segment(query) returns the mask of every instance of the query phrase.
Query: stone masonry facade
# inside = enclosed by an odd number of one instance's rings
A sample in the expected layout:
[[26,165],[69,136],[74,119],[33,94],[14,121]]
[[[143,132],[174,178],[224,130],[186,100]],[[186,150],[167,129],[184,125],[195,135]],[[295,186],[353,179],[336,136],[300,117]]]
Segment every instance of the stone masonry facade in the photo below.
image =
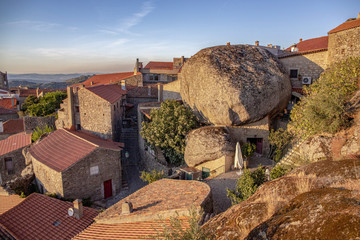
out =
[[[0,183],[4,183],[8,181],[14,180],[16,178],[21,176],[21,174],[22,170],[26,167],[24,155],[23,157],[22,152],[22,148],[16,150],[3,155],[0,158]],[[13,165],[13,171],[7,171],[6,166],[5,159],[10,159],[10,157]]]
[[360,56],[360,26],[355,28],[349,29],[347,30],[329,34],[328,49],[328,54],[329,64],[343,60],[351,56]]

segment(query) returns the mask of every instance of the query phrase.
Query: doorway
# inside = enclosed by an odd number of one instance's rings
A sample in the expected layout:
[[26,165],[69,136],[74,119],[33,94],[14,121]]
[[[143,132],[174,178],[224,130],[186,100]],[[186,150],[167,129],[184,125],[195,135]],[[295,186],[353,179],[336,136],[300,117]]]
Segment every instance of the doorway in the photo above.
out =
[[263,142],[263,138],[247,138],[247,142],[249,142],[255,145],[256,145],[256,149],[255,152],[261,154],[262,154],[262,148]]
[[106,199],[112,196],[112,181],[111,179],[104,182],[104,199]]

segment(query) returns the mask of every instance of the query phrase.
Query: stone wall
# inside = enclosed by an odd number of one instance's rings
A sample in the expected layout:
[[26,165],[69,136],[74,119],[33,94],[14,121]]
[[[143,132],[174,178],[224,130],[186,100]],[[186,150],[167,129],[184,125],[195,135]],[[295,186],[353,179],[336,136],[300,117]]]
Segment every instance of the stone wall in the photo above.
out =
[[[64,198],[84,198],[91,197],[92,200],[104,199],[104,181],[112,179],[112,192],[113,196],[119,193],[121,188],[122,177],[121,172],[122,172],[121,163],[121,152],[102,148],[98,148],[89,155],[79,161],[68,169],[62,172],[62,176],[64,192]],[[98,165],[98,174],[94,175],[90,175],[90,168]]]
[[[126,85],[133,86],[143,86],[143,79],[142,75],[136,75],[132,76],[128,78],[124,79],[126,81]],[[120,83],[116,83],[119,84],[120,86]]]
[[[302,55],[298,55],[289,57],[280,58],[280,60],[283,64],[287,70],[290,76],[290,69],[298,69],[298,73],[303,77],[310,77],[314,80],[319,78],[320,74],[327,68],[328,64],[327,65],[328,59],[328,51],[320,51],[322,52],[310,53]],[[291,81],[293,87],[302,88],[302,81],[297,78],[293,78]]]
[[360,27],[355,27],[357,28],[354,28],[338,32],[329,34],[329,39],[328,44],[329,54],[328,59],[329,57],[329,64],[331,64],[338,61],[344,60],[349,57],[354,56],[359,57],[360,55]]
[[33,117],[25,116],[24,119],[24,129],[25,131],[30,130],[34,130],[36,127],[45,128],[45,126],[47,126],[55,128],[55,123],[56,119],[54,115],[53,116],[45,117]]
[[1,114],[0,117],[0,121],[6,122],[5,121],[13,119],[18,119],[19,117],[20,116],[16,113],[12,113],[14,114]]
[[[23,157],[22,153],[22,148],[3,155],[0,158],[0,184],[2,181],[2,183],[13,180],[16,178],[21,176],[21,174],[22,170],[26,167],[24,155]],[[5,162],[5,158],[12,158],[14,173],[12,174],[8,174],[8,170],[6,168]]]
[[88,131],[102,138],[107,139],[111,139],[113,134],[112,117],[112,104],[108,102],[87,90],[85,89],[80,89],[78,92],[79,103],[80,115],[81,129]]
[[163,85],[162,96],[163,101],[170,99],[181,100],[180,89],[180,80],[176,80],[176,81]]
[[269,119],[270,118],[267,117],[263,118],[263,119],[253,123],[241,126],[236,126],[228,127],[230,134],[231,138],[236,142],[240,142],[240,144],[242,144],[246,143],[248,138],[261,138],[263,139],[262,148],[262,155],[266,156],[269,153],[270,149],[270,145],[268,141],[270,127],[269,124]]
[[37,186],[40,190],[43,189],[44,193],[46,192],[55,193],[59,196],[64,196],[63,188],[62,175],[61,173],[54,170],[37,160],[30,155],[32,154],[27,153],[26,158],[31,160],[30,161],[32,162]]
[[194,167],[201,171],[202,171],[203,166],[205,168],[209,168],[210,170],[210,175],[213,176],[214,176],[230,171],[234,163],[234,155],[230,155],[226,156],[223,156],[220,158],[210,161],[205,162],[200,164]]

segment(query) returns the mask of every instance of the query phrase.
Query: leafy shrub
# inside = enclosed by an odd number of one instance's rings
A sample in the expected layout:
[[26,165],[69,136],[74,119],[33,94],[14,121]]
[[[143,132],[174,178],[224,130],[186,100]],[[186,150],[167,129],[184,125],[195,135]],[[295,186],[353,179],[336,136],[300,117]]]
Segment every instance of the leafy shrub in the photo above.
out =
[[250,170],[246,169],[243,171],[243,173],[238,180],[236,186],[234,190],[226,189],[227,193],[227,196],[231,201],[233,205],[238,204],[238,203],[247,199],[256,191],[259,186],[265,182],[266,178],[265,174],[265,170],[260,165],[255,171],[251,172]]
[[183,162],[183,156],[185,149],[185,137],[189,131],[200,126],[194,114],[179,102],[174,100],[167,100],[163,102],[162,101],[160,109],[154,109],[150,112],[151,122],[142,122],[142,129],[140,133],[145,140],[150,144],[161,148],[164,152],[168,162],[179,165]]
[[152,184],[151,183],[161,179],[164,178],[164,171],[162,171],[152,170],[151,172],[141,171],[141,174],[140,179],[144,182],[148,182],[148,184]]
[[276,162],[278,162],[281,158],[283,156],[283,152],[285,148],[290,142],[292,138],[292,136],[288,131],[281,128],[277,129],[279,130],[274,131],[272,128],[269,135],[269,142],[271,145],[275,150],[273,154],[272,155],[273,160]]
[[36,128],[33,133],[31,138],[32,140],[32,142],[34,142],[40,138],[43,134],[53,132],[54,130],[55,129],[46,125],[43,129],[39,127],[36,127]]
[[275,166],[270,172],[270,176],[272,180],[273,180],[280,177],[284,176],[289,170],[278,164],[278,165]]
[[249,143],[244,144],[241,148],[243,156],[246,158],[250,157],[255,151],[256,149],[256,145],[248,142]]
[[57,194],[56,193],[52,193],[48,192],[44,194],[44,195],[54,198],[58,198]]
[[360,58],[349,58],[347,60],[334,64],[320,76],[320,78],[307,88],[305,88],[305,97],[295,105],[291,113],[289,126],[289,130],[298,137],[306,137],[314,134],[329,133],[334,133],[344,127],[346,127],[349,121],[345,114],[345,104],[352,96],[357,89],[360,75]]
[[[179,220],[179,216],[175,217],[170,217],[170,225],[164,224],[161,225],[161,230],[156,230],[157,234],[152,236],[148,236],[147,239],[166,240],[207,240],[216,239],[209,229],[202,228],[199,224],[203,214],[203,210],[199,212],[193,207],[189,209],[189,218],[186,220]],[[184,226],[188,225],[188,227]]]

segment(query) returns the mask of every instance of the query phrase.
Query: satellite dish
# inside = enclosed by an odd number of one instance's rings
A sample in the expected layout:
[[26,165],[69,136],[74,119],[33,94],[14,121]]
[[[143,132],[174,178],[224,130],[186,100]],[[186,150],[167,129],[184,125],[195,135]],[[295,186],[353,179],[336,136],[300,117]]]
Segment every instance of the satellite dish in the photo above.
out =
[[68,210],[68,214],[69,216],[73,216],[74,212],[73,208],[69,208]]

